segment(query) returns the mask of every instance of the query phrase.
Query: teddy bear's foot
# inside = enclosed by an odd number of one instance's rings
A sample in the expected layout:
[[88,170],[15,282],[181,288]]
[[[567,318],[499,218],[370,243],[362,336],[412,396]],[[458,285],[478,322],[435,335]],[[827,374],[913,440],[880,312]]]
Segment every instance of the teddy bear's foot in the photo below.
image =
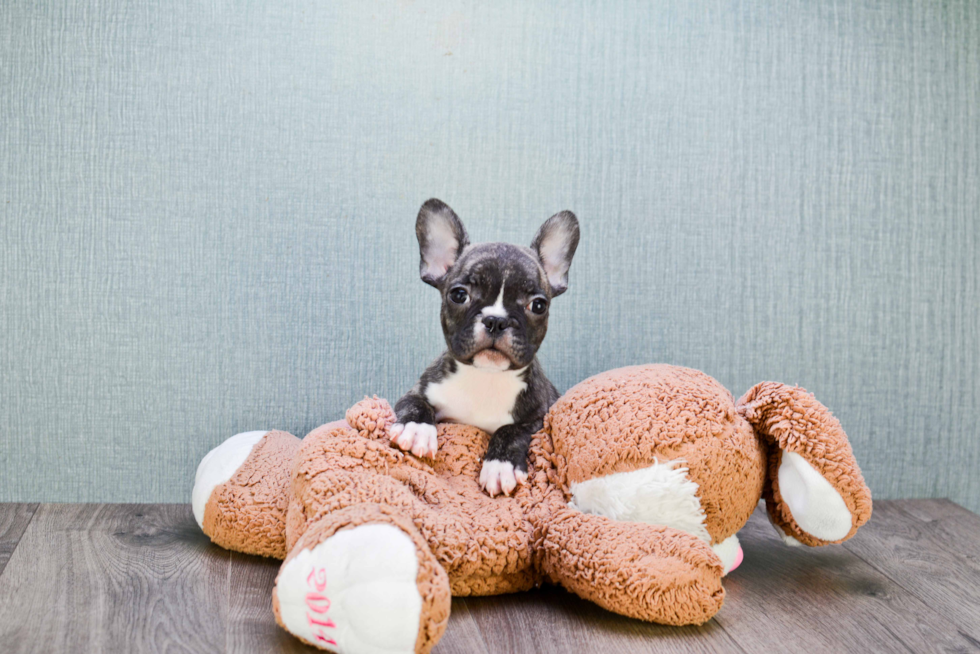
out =
[[448,577],[410,521],[379,506],[357,505],[326,515],[308,528],[281,568],[275,587],[273,605],[278,623],[303,641],[326,650],[346,653],[391,654],[429,651],[442,634],[448,620],[450,597]]
[[215,488],[228,481],[249,456],[257,443],[270,431],[258,430],[237,434],[227,439],[206,454],[197,468],[192,496],[192,509],[199,526],[203,528],[205,508]]

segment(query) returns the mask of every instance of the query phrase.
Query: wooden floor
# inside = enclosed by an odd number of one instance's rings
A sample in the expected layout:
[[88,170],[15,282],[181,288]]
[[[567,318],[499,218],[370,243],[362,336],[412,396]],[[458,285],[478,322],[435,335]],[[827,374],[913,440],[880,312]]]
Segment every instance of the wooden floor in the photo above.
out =
[[[454,600],[449,629],[435,650],[438,654],[611,652],[626,654],[637,652],[980,652],[980,517],[946,500],[876,501],[872,520],[848,544],[811,550],[783,546],[759,510],[740,534],[746,562],[726,580],[727,598],[719,615],[702,627],[675,628],[656,626],[614,615],[553,587],[513,596]],[[279,563],[228,552],[210,544],[197,528],[188,505],[48,505],[0,504],[0,652],[311,652],[275,625],[270,608],[270,591]]]

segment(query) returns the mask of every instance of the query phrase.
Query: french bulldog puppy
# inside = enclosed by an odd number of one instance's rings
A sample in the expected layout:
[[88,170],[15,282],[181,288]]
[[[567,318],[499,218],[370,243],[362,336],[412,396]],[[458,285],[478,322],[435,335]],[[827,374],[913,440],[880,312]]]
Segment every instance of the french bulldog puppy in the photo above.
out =
[[441,323],[448,349],[425,370],[417,384],[395,404],[397,422],[389,431],[393,444],[418,456],[432,457],[437,451],[436,421],[451,421],[475,426],[492,434],[482,467],[479,483],[489,495],[508,494],[527,479],[527,453],[532,435],[542,428],[543,417],[560,395],[543,371],[535,355],[547,332],[550,301],[567,289],[569,267],[579,241],[579,222],[568,210],[554,215],[539,228],[530,248],[503,243],[470,244],[462,222],[449,206],[435,198],[423,203],[415,226],[421,254],[420,274],[422,279],[442,293]]

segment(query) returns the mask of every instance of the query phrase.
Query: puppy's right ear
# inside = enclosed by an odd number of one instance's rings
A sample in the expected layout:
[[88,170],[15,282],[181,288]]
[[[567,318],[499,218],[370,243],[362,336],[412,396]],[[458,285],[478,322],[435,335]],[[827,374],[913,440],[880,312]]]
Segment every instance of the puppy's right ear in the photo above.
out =
[[469,241],[462,223],[452,209],[440,200],[433,198],[423,204],[417,217],[416,230],[421,255],[420,276],[423,281],[438,288],[447,272],[455,262]]

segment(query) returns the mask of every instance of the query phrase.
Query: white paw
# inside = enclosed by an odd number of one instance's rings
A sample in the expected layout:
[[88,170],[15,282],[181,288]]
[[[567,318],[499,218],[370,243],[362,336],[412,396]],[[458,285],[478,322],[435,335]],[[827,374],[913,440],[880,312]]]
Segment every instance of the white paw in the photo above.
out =
[[389,430],[389,435],[393,443],[403,450],[408,451],[419,457],[434,457],[438,449],[437,430],[434,425],[423,423],[410,422],[406,424],[396,423]]
[[516,470],[510,462],[492,460],[483,462],[480,477],[480,485],[492,498],[498,494],[510,495],[519,483],[527,483],[527,472]]
[[274,591],[278,597],[280,616],[287,630],[320,648],[343,652],[368,652],[376,654],[411,654],[415,650],[423,602],[417,586],[418,561],[415,545],[405,533],[388,524],[368,524],[338,532],[313,548],[304,550],[283,566]]

